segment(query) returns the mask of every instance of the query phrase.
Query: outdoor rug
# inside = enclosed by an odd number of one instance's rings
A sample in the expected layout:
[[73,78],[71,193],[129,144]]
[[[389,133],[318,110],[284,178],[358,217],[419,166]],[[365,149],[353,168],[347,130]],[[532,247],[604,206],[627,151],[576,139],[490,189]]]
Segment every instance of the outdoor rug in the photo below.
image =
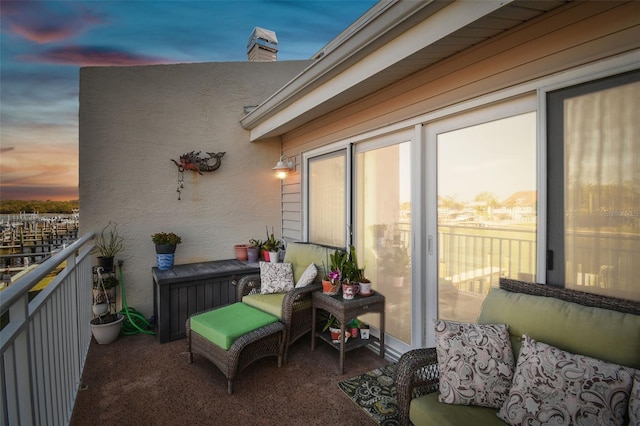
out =
[[358,406],[368,414],[377,424],[385,426],[398,425],[399,421],[397,417],[397,406],[395,382],[396,364],[388,364],[380,368],[368,372],[356,377],[338,383],[339,388]]

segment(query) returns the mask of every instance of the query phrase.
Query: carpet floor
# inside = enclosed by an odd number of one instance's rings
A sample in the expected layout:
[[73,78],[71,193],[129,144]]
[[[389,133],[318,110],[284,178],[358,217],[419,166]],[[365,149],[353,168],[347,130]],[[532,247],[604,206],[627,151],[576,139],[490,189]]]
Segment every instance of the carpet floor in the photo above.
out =
[[70,424],[72,426],[83,426],[113,424],[128,425],[340,425],[348,426],[375,425],[374,421],[363,411],[357,408],[338,388],[338,382],[388,364],[369,348],[360,348],[346,353],[344,374],[339,374],[339,352],[318,339],[315,351],[310,351],[310,336],[304,336],[290,347],[288,363],[278,369],[276,357],[262,358],[241,371],[234,382],[234,393],[228,396],[226,378],[213,364],[201,356],[194,355],[194,364],[187,363],[186,339],[159,344],[155,336],[145,335],[121,336],[111,344],[101,346],[92,340]]

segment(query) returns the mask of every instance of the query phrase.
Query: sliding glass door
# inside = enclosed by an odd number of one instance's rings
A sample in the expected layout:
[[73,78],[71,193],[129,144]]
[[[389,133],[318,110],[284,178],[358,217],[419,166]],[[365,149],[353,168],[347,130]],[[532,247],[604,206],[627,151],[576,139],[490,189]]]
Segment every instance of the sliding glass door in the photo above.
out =
[[[412,321],[411,301],[412,297],[411,269],[412,251],[410,141],[405,141],[384,146],[365,144],[356,147],[355,188],[356,239],[354,243],[358,250],[359,262],[365,266],[365,273],[372,282],[374,290],[383,293],[386,299],[386,331],[388,335],[408,345],[411,345]],[[368,315],[365,320],[378,328],[378,315]]]
[[427,195],[427,207],[432,211],[429,236],[434,248],[427,272],[429,285],[435,288],[426,304],[430,307],[426,326],[434,318],[471,322],[476,321],[483,301],[491,286],[497,286],[501,276],[535,281],[537,238],[537,201],[536,124],[535,97],[532,102],[520,101],[465,114],[430,125],[427,133],[428,179],[434,192]]

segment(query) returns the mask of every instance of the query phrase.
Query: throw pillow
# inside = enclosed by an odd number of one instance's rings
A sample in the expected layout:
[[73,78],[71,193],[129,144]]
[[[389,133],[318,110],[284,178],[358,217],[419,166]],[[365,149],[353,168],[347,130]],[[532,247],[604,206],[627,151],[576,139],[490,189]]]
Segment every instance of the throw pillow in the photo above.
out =
[[629,425],[640,425],[640,370],[636,370],[634,378],[634,381],[630,396],[629,405]]
[[525,334],[508,399],[500,409],[498,417],[512,425],[531,424],[614,425],[623,425],[634,373],[632,369],[581,355],[572,354],[547,344],[535,341]]
[[317,275],[317,269],[314,263],[311,263],[306,269],[300,277],[298,281],[295,286],[295,288],[301,288],[305,287],[310,284],[314,281]]
[[437,361],[440,375],[439,390],[439,401],[443,403],[463,405],[476,405],[488,407],[499,408],[507,398],[513,375],[515,363],[508,332],[508,324],[476,324],[437,320],[435,325]]
[[292,290],[294,287],[292,267],[292,263],[276,263],[264,262],[260,261],[260,270],[261,286],[260,293],[262,294],[283,293]]

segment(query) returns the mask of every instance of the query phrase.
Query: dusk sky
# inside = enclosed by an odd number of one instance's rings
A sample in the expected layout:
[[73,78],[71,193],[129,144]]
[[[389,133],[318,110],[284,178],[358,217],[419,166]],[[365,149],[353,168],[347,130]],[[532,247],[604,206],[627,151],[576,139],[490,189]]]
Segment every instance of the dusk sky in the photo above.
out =
[[268,1],[217,0],[199,1],[150,1],[142,0],[108,1],[2,1],[0,8],[0,199],[45,200],[69,200],[78,198],[78,108],[79,68],[83,66],[137,65],[181,63],[246,61],[246,45],[251,32],[256,26],[276,31],[279,46],[278,61],[308,59],[374,5],[374,0]]

